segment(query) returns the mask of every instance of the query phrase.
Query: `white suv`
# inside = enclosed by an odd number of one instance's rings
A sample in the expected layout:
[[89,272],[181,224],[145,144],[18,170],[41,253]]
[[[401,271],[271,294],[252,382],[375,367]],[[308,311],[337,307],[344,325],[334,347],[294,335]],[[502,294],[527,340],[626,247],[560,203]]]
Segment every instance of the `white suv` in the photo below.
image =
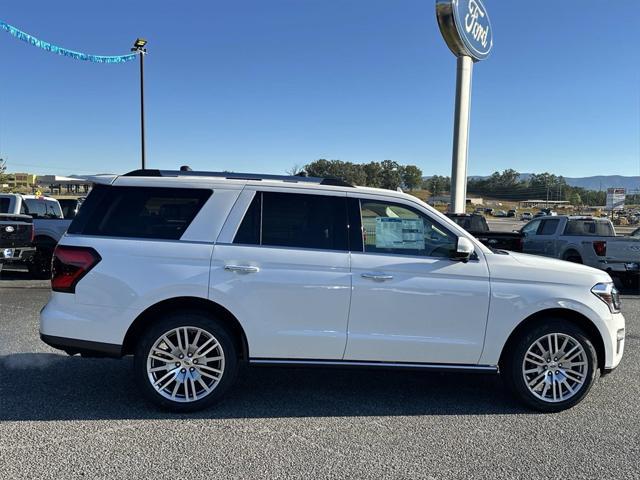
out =
[[331,179],[200,172],[143,170],[105,179],[95,186],[54,253],[51,299],[41,312],[41,338],[48,344],[72,354],[119,356],[134,354],[134,374],[144,394],[161,406],[180,411],[192,411],[213,403],[231,386],[239,363],[415,368],[432,370],[500,372],[509,388],[530,407],[545,411],[559,411],[578,403],[588,392],[598,371],[605,373],[617,367],[623,354],[625,323],[610,276],[602,271],[564,261],[488,249],[449,219],[415,197],[394,191],[356,187]]

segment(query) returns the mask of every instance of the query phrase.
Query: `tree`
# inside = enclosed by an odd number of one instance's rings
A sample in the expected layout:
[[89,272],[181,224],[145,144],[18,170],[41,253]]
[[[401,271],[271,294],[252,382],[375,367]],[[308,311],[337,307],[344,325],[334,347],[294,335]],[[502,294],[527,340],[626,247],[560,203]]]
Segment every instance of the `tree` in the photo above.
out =
[[402,183],[406,189],[413,190],[419,187],[422,183],[422,170],[414,165],[407,165],[402,167],[401,168]]
[[382,172],[382,168],[379,162],[371,162],[362,166],[362,167],[366,177],[366,181],[365,185],[368,186],[377,188],[381,187]]
[[286,174],[293,176],[301,176],[299,175],[305,176],[302,174],[306,174],[306,173],[303,167],[298,164],[294,164],[290,169],[286,170]]
[[333,160],[319,159],[305,166],[305,170],[309,176],[326,178],[327,177],[337,178],[356,185],[366,185],[367,177],[362,166],[354,163],[337,160]]
[[582,204],[582,200],[580,194],[576,191],[575,191],[570,195],[569,200],[570,204],[574,206],[579,206]]
[[3,184],[5,184],[7,179],[6,172],[6,160],[0,158],[0,188],[1,190]]
[[380,163],[382,169],[381,176],[381,188],[396,190],[400,187],[402,183],[402,179],[400,166],[397,162],[390,160],[385,160]]

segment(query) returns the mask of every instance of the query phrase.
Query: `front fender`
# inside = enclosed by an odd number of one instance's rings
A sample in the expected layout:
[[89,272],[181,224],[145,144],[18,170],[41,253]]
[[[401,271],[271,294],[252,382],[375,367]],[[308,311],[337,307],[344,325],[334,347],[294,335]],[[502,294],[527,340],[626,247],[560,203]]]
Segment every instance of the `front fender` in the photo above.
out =
[[528,283],[524,281],[493,281],[492,292],[484,347],[479,364],[497,365],[506,342],[517,327],[530,317],[546,310],[554,310],[554,316],[558,316],[558,311],[566,310],[569,317],[573,317],[576,313],[589,320],[597,329],[605,346],[605,365],[610,364],[615,354],[611,347],[616,332],[612,333],[612,315],[606,305],[583,286],[536,283]]

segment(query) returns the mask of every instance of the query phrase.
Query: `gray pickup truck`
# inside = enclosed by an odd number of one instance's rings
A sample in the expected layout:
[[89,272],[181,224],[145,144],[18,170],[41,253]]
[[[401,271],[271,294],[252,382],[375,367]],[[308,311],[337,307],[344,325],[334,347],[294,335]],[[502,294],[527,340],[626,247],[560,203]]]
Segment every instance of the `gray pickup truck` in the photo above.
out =
[[50,275],[52,255],[56,245],[67,229],[72,220],[64,219],[62,210],[57,200],[49,197],[31,195],[11,194],[0,194],[0,202],[6,206],[6,215],[22,216],[22,218],[28,217],[32,218],[33,234],[33,245],[35,249],[35,254],[23,259],[23,263],[27,266],[31,274],[39,278],[46,278]]
[[523,251],[527,253],[548,256],[583,264],[607,271],[610,275],[619,277],[624,283],[632,285],[637,284],[640,273],[640,237],[617,236],[612,223],[607,218],[601,218],[578,216],[547,216],[536,218],[525,225],[521,230],[524,237],[523,246]]

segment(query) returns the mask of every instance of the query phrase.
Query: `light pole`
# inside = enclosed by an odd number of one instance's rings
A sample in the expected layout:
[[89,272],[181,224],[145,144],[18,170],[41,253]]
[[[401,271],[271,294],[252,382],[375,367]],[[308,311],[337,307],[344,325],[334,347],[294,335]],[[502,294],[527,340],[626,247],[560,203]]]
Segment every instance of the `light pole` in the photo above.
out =
[[144,56],[147,51],[145,47],[147,43],[146,39],[137,38],[131,51],[138,53],[140,58],[140,107],[141,129],[141,167],[144,171],[146,167],[145,140],[145,125],[144,102]]

